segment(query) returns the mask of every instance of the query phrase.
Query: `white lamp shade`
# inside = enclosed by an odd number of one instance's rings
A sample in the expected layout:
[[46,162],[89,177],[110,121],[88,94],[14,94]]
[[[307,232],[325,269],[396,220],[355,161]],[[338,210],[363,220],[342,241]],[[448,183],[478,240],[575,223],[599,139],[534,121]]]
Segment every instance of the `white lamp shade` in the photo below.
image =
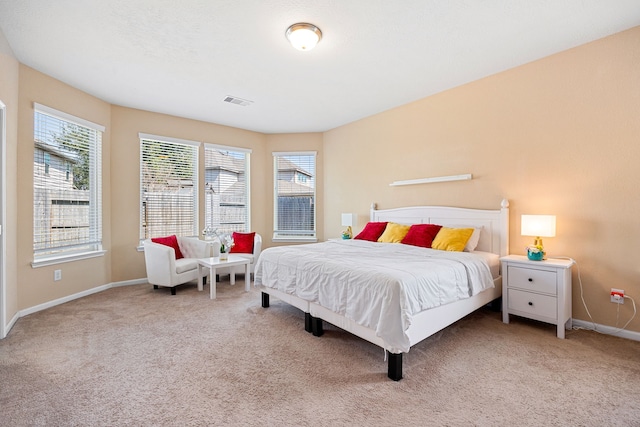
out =
[[342,226],[349,227],[355,227],[357,220],[357,216],[356,214],[348,213],[342,213],[341,217],[342,221]]
[[555,237],[556,233],[556,215],[521,215],[521,235],[525,236],[546,237]]

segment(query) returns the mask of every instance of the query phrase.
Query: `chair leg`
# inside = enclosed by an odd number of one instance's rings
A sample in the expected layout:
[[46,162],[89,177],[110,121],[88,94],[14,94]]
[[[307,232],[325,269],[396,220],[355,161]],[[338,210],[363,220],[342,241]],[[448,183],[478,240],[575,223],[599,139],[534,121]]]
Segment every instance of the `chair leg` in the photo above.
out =
[[172,287],[171,290],[171,295],[176,295],[176,287]]

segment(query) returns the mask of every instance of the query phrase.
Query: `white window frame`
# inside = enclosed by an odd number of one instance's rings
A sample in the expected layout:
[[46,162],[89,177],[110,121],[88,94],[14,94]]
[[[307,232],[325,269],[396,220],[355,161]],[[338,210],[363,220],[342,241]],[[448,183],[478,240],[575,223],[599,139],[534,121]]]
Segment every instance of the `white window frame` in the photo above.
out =
[[[245,199],[246,220],[243,232],[248,232],[252,230],[251,225],[251,177],[250,173],[251,157],[252,150],[244,148],[221,145],[218,144],[204,143],[205,155],[205,172],[203,175],[203,187],[205,195],[204,199],[204,203],[207,204],[206,195],[206,182],[207,178],[206,169],[206,154],[207,150],[211,150],[226,151],[236,153],[243,153],[245,156],[244,162],[245,162],[244,170],[245,178]],[[204,216],[205,214],[204,227],[211,225],[215,228],[217,228],[217,224],[211,224],[212,220],[208,217],[207,212],[208,206],[205,206]],[[222,233],[228,232],[228,230],[220,229]]]
[[[64,121],[96,131],[94,146],[89,146],[90,177],[89,200],[89,239],[76,245],[57,246],[58,252],[37,254],[44,251],[34,249],[33,260],[31,264],[33,268],[41,267],[55,264],[102,256],[106,253],[102,248],[102,135],[107,129],[103,126],[92,122],[55,109],[38,103],[34,103],[34,122],[36,113],[50,116],[58,120]],[[36,220],[34,215],[34,228]]]
[[[299,152],[273,152],[273,194],[274,208],[273,215],[274,219],[273,226],[273,235],[272,240],[275,242],[317,242],[317,151],[301,151]],[[312,182],[313,180],[313,230],[307,232],[303,232],[297,235],[282,230],[278,230],[278,213],[279,209],[278,194],[278,158],[288,156],[309,156],[313,157],[314,168]]]
[[[139,239],[140,245],[137,249],[141,249],[143,241],[146,239],[143,224],[144,220],[143,215],[144,192],[143,171],[143,141],[152,141],[162,144],[166,144],[187,146],[195,148],[194,152],[193,167],[193,179],[192,183],[193,187],[193,225],[191,230],[187,234],[171,232],[168,234],[176,234],[184,236],[194,237],[199,235],[198,229],[199,225],[199,207],[198,203],[199,197],[199,152],[200,142],[183,139],[155,135],[143,133],[139,133],[140,165],[140,191],[139,209],[140,213],[139,224]],[[148,236],[151,237],[162,237],[160,236]]]

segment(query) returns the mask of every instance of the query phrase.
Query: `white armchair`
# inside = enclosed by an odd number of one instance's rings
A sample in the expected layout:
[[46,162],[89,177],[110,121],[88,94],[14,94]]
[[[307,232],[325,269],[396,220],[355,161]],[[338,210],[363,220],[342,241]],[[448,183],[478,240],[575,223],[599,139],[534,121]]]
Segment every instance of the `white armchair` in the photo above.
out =
[[[254,273],[255,265],[259,257],[261,251],[262,241],[261,234],[260,236],[257,232],[254,237],[253,253],[232,253],[239,256],[245,257],[250,259],[250,271],[252,275]],[[236,266],[223,269],[217,269],[221,272],[218,274],[229,274],[231,286],[235,284],[235,275],[238,273],[243,274],[245,270],[244,266]]]
[[[198,279],[198,266],[197,259],[209,257],[211,252],[211,248],[209,244],[196,238],[184,237],[177,236],[177,241],[184,258],[176,260],[175,252],[173,247],[153,242],[149,239],[144,241],[144,250],[147,278],[150,284],[154,285],[154,290],[161,286],[166,287],[170,287],[172,296],[176,294],[176,286]],[[203,268],[203,277],[209,274],[209,269]]]

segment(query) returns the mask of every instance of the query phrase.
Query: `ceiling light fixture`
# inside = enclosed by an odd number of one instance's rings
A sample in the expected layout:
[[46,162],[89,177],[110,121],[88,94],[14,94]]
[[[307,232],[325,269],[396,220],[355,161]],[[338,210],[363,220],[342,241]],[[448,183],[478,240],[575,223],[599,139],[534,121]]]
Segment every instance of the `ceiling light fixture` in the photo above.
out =
[[286,31],[285,35],[294,48],[304,51],[313,49],[322,37],[322,33],[320,29],[314,25],[307,23],[297,23],[290,26]]

